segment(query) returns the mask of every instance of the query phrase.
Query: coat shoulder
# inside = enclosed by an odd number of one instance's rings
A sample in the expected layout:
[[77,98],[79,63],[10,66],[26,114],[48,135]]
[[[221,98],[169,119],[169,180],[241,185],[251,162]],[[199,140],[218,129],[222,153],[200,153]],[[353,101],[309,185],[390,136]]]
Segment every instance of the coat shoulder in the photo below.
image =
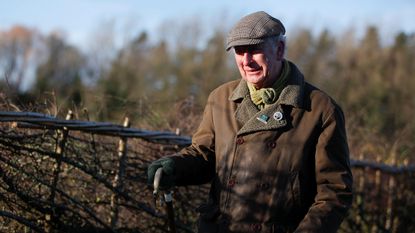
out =
[[340,117],[344,122],[344,114],[342,109],[340,106],[330,95],[309,83],[306,82],[305,87],[305,100],[304,98],[306,112],[307,111],[313,114],[316,114],[321,116],[323,122],[330,118],[334,114]]
[[215,98],[221,98],[221,100],[224,96],[226,99],[230,97],[228,96],[231,96],[235,89],[239,84],[241,80],[232,80],[234,81],[230,81],[223,84],[214,89],[210,94],[210,99]]
[[318,88],[307,82],[306,81],[305,88],[305,102],[307,103],[307,107],[311,109],[318,107],[329,108],[329,109],[340,108],[336,102],[330,95]]

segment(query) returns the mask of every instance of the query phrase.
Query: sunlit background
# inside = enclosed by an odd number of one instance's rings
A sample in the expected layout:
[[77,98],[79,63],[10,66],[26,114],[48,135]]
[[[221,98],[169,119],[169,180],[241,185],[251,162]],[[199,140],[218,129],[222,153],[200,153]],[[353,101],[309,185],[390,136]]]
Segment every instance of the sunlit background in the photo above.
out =
[[[259,10],[263,10],[282,20],[287,28],[287,37],[304,27],[316,36],[324,30],[328,30],[335,36],[342,36],[348,32],[354,32],[351,38],[358,39],[363,36],[368,26],[376,26],[382,43],[393,43],[394,35],[401,32],[410,33],[415,32],[415,3],[410,0],[404,0],[390,1],[386,0],[348,1],[335,1],[325,0],[309,1],[305,0],[293,1],[280,1],[266,0],[258,2],[213,0],[209,1],[194,1],[188,0],[178,1],[158,0],[154,1],[116,0],[63,0],[51,1],[45,0],[33,1],[29,0],[13,1],[0,0],[0,31],[5,32],[17,26],[22,26],[28,29],[37,31],[44,35],[57,33],[68,43],[87,53],[97,49],[105,50],[109,53],[124,46],[140,33],[145,31],[148,35],[148,40],[154,42],[161,40],[171,40],[172,35],[181,33],[182,28],[198,27],[189,34],[189,41],[203,47],[214,31],[220,29],[226,32],[232,24],[245,15]],[[27,78],[22,88],[26,88],[33,80],[33,76]],[[106,37],[106,44],[96,44],[100,37]]]
[[[261,9],[283,21],[287,30],[287,58],[295,63],[305,75],[305,79],[331,95],[344,110],[354,178],[355,198],[349,214],[341,226],[340,233],[372,232],[415,232],[415,181],[415,116],[415,0],[314,0],[288,1],[266,0],[251,1],[221,0],[198,1],[85,0],[0,0],[0,109],[2,117],[17,113],[24,117],[26,112],[34,112],[34,123],[39,122],[39,113],[48,115],[45,125],[33,130],[31,124],[21,127],[9,117],[0,118],[0,232],[43,232],[43,228],[51,232],[88,232],[109,229],[113,232],[167,232],[162,220],[154,217],[148,204],[151,196],[145,183],[147,163],[178,148],[128,139],[128,161],[122,199],[119,190],[112,187],[122,169],[116,166],[123,163],[116,145],[120,140],[116,135],[111,138],[88,131],[78,132],[76,127],[65,135],[68,126],[54,128],[50,119],[59,120],[67,115],[88,125],[93,121],[121,123],[128,118],[135,129],[163,130],[190,137],[197,127],[208,95],[215,88],[225,82],[240,78],[232,52],[225,52],[224,47],[228,30],[240,17]],[[195,229],[195,205],[205,200],[203,189],[193,187],[176,193],[178,220],[190,228]],[[119,198],[120,213],[116,204],[113,197]],[[66,150],[61,147],[67,136]],[[58,151],[65,158],[57,157]]]
[[43,33],[49,33],[57,30],[65,33],[68,41],[86,49],[90,39],[102,24],[112,22],[118,39],[122,38],[142,30],[148,31],[155,38],[162,36],[160,31],[165,24],[172,26],[195,20],[203,24],[204,34],[209,34],[217,26],[222,24],[226,28],[242,16],[255,11],[263,10],[282,20],[288,28],[288,35],[298,27],[305,27],[317,32],[325,28],[337,33],[353,28],[361,34],[368,25],[377,26],[382,35],[391,35],[401,31],[409,33],[415,31],[415,3],[410,0],[371,0],[361,1],[357,0],[341,1],[322,0],[310,1],[305,0],[291,1],[284,1],[264,0],[256,2],[239,0],[235,1],[226,0],[194,1],[189,0],[173,1],[164,0],[146,1],[124,0],[61,0],[53,1],[43,0],[33,1],[29,0],[11,1],[1,0],[0,30],[6,30],[16,25],[22,25],[39,30]]

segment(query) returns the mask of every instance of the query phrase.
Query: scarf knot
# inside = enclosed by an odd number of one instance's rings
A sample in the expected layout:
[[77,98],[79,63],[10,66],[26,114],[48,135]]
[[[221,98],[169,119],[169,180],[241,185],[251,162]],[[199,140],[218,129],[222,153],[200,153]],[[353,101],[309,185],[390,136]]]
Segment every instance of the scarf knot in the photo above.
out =
[[251,99],[255,105],[259,106],[260,105],[269,105],[275,103],[275,102],[277,99],[277,93],[274,88],[263,88],[258,90],[257,91],[252,85],[252,88],[256,90],[251,91]]
[[252,101],[260,110],[264,108],[265,106],[270,105],[276,102],[282,90],[285,86],[287,82],[289,74],[290,69],[288,61],[284,60],[283,65],[283,70],[280,76],[275,82],[272,87],[268,88],[262,88],[257,90],[251,83],[247,83],[250,94],[251,99]]

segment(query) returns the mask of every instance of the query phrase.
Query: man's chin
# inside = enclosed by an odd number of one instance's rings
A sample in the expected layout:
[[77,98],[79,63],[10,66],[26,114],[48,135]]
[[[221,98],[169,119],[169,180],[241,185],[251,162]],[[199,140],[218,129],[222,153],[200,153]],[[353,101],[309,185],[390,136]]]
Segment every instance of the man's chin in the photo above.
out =
[[247,76],[246,79],[246,81],[250,83],[255,85],[261,82],[263,78],[261,77],[263,76]]

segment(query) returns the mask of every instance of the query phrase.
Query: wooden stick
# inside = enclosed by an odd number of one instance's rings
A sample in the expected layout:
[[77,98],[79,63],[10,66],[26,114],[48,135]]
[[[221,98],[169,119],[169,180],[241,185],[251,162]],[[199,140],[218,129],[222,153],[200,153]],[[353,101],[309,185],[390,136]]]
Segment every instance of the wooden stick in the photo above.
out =
[[[119,162],[118,167],[118,171],[114,178],[113,183],[113,187],[118,190],[122,190],[123,188],[124,179],[126,166],[127,152],[127,138],[123,137],[121,137],[119,141],[118,152],[118,160]],[[111,206],[110,218],[109,221],[113,230],[116,226],[118,221],[119,207],[119,194],[118,196],[116,192],[111,195],[110,207]],[[124,120],[123,126],[126,128],[130,127],[130,122],[128,117],[127,116]]]
[[[45,217],[45,231],[50,233],[51,229],[51,224],[54,220],[53,221],[54,212],[55,200],[57,185],[59,180],[59,176],[61,172],[62,160],[63,155],[64,157],[64,150],[67,139],[68,134],[68,130],[69,129],[65,128],[62,130],[58,130],[57,133],[58,134],[57,143],[56,147],[55,152],[57,156],[55,159],[56,162],[53,168],[53,179],[51,187],[51,190],[49,198],[50,203],[52,203],[51,208],[51,213],[47,213]],[[73,118],[73,113],[70,109],[66,117],[66,120],[69,120]]]
[[[395,195],[395,177],[393,176],[389,176],[388,185],[388,197],[387,204],[386,217],[385,228],[388,232],[392,232],[394,221],[393,207]],[[394,149],[392,152],[392,160],[391,162],[393,166],[397,166],[397,154]]]

